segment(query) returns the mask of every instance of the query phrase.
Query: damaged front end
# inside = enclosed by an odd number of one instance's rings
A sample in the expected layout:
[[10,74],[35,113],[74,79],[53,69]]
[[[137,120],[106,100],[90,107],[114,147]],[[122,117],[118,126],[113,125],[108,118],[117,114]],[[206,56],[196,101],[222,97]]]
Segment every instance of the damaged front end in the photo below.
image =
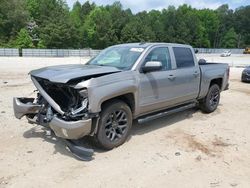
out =
[[[76,154],[75,150],[76,151],[80,152],[81,148],[79,146],[75,146],[70,140],[74,140],[79,139],[85,136],[90,134],[92,129],[92,121],[93,115],[88,113],[88,95],[86,89],[81,90],[77,90],[72,86],[67,84],[53,83],[45,79],[40,78],[31,76],[31,78],[34,84],[38,91],[37,98],[13,98],[14,113],[16,118],[20,119],[24,116],[26,116],[29,122],[29,123],[41,125],[52,129],[56,136],[67,140],[66,143],[70,150]],[[86,148],[87,156],[94,153]]]

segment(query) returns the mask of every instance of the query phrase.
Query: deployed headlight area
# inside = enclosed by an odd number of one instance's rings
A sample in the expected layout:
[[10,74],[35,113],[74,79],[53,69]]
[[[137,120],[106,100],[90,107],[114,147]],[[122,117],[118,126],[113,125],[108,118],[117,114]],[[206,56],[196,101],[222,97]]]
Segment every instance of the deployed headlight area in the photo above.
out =
[[48,121],[53,118],[50,117],[54,115],[55,115],[60,118],[67,121],[78,120],[80,120],[88,118],[88,94],[87,89],[76,89],[71,85],[58,83],[54,83],[47,80],[46,79],[36,78],[33,77],[32,79],[35,85],[39,92],[38,99],[38,103],[44,106],[43,112],[47,113],[46,114],[46,118]]
[[74,110],[73,108],[70,115],[71,115],[71,117],[83,116],[87,114],[85,113],[86,114],[82,114],[79,112],[83,112],[83,113],[87,111],[88,103],[88,99],[87,98],[82,101],[82,106],[79,108]]
[[87,117],[88,114],[86,113],[88,109],[88,94],[87,89],[83,89],[79,91],[79,94],[81,98],[81,106],[79,108],[73,109],[75,108],[71,109],[70,116],[70,117],[74,117],[73,118],[84,116],[82,117]]

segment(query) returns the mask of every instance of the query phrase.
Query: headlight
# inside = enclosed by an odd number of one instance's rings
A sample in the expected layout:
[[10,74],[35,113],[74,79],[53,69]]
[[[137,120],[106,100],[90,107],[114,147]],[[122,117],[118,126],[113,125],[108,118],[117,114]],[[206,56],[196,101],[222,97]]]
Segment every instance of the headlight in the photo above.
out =
[[79,108],[70,112],[72,113],[70,114],[75,115],[81,112],[87,108],[88,104],[88,99],[84,99],[82,102],[82,106]]

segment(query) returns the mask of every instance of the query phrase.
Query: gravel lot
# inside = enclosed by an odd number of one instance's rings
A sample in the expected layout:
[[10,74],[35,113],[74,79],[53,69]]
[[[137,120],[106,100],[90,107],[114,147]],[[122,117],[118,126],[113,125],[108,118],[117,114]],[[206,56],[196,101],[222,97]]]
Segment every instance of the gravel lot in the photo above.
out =
[[[132,135],[128,141],[120,147],[108,152],[104,152],[96,149],[94,160],[87,162],[78,161],[67,150],[62,143],[46,135],[46,131],[40,127],[31,125],[24,119],[20,121],[13,117],[12,100],[13,96],[31,96],[34,88],[27,74],[29,70],[49,65],[71,63],[84,63],[87,59],[76,58],[0,58],[0,145],[0,187],[104,187],[198,187],[250,187],[250,84],[240,83],[241,68],[231,68],[230,83],[230,90],[222,93],[221,102],[217,111],[209,115],[201,113],[199,110],[193,109],[140,125],[135,123],[132,130]],[[250,55],[244,61],[250,65]],[[227,60],[234,61],[230,56]]]

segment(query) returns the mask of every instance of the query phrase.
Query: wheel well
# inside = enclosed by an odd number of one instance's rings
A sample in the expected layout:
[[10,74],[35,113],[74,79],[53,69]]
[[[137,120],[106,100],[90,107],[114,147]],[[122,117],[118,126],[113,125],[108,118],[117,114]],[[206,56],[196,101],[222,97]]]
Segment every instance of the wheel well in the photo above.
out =
[[105,101],[101,104],[101,109],[103,109],[103,106],[108,103],[114,100],[120,100],[126,103],[130,108],[133,114],[135,110],[135,99],[133,93],[129,93],[127,94],[121,95]]
[[219,78],[211,80],[210,84],[210,88],[213,84],[217,84],[221,90],[222,88],[222,78]]

